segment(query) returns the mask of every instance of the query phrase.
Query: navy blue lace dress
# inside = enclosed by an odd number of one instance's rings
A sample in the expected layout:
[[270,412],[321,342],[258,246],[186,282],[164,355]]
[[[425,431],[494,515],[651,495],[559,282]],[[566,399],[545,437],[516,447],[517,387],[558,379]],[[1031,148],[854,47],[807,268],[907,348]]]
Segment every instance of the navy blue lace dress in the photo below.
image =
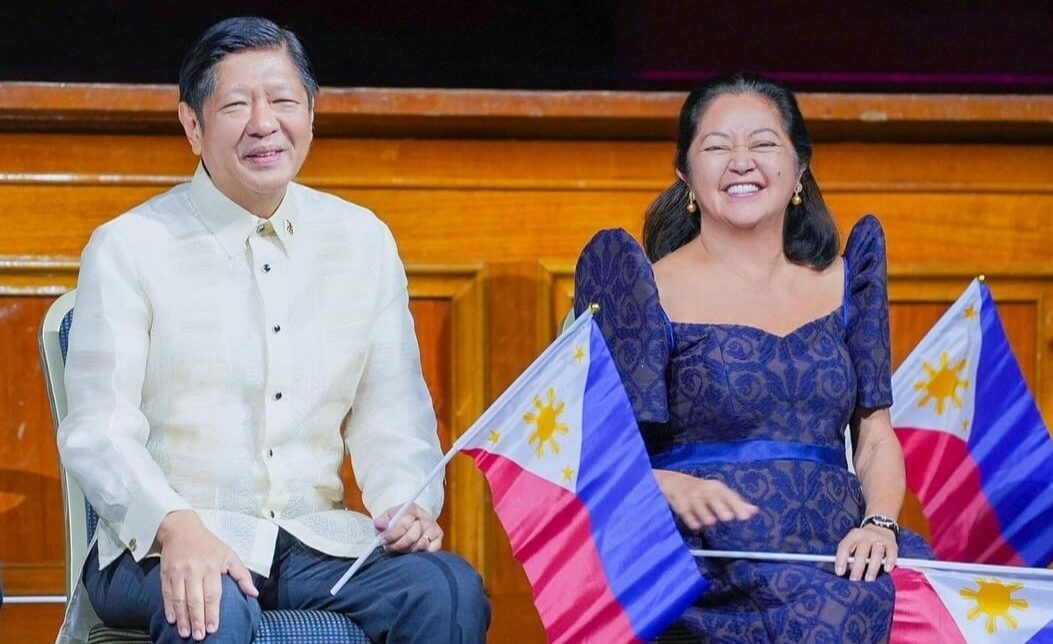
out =
[[[845,250],[845,294],[843,306],[780,337],[760,329],[742,325],[670,322],[660,304],[652,270],[640,245],[624,230],[600,231],[584,249],[577,265],[575,308],[580,313],[590,302],[601,304],[597,318],[618,365],[655,467],[722,481],[761,509],[749,521],[724,523],[694,533],[680,523],[681,532],[691,548],[833,554],[839,541],[863,519],[864,501],[859,480],[845,466],[843,431],[856,408],[882,408],[891,405],[889,328],[884,234],[876,217],[861,218],[852,231]],[[711,583],[710,591],[682,616],[681,624],[706,642],[882,642],[889,636],[894,595],[890,577],[882,574],[875,582],[853,582],[833,574],[832,566],[709,559],[698,564]],[[928,547],[919,536],[905,531],[900,540],[900,557],[932,557]]]

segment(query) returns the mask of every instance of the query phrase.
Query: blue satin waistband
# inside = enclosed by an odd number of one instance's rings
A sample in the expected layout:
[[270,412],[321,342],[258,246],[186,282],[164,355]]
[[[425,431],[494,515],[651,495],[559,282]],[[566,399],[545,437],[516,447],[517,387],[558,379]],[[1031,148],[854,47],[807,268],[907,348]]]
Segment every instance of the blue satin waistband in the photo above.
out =
[[698,466],[772,460],[806,460],[846,468],[847,464],[844,449],[782,441],[752,440],[739,442],[706,442],[683,444],[650,457],[652,466],[658,469],[670,469],[683,470]]

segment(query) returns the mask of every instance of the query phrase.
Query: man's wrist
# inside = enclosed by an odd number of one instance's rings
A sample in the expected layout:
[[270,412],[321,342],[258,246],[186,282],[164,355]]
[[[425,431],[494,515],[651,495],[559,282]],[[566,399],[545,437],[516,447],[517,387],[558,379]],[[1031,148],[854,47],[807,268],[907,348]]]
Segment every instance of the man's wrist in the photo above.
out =
[[166,540],[172,533],[173,529],[177,528],[180,524],[194,516],[196,516],[193,510],[183,509],[168,512],[162,519],[158,527],[155,537],[155,542],[159,547],[163,547]]

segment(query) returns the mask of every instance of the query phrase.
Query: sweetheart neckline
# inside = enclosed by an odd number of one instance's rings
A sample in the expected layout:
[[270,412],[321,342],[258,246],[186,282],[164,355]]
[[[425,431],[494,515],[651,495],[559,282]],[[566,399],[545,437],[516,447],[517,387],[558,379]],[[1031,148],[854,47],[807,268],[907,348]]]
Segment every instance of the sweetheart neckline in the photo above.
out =
[[697,327],[711,327],[748,330],[754,332],[780,340],[784,340],[813,326],[826,321],[830,318],[842,312],[843,307],[838,307],[826,314],[803,323],[785,334],[779,334],[764,328],[747,324],[735,323],[691,322],[673,321],[666,317],[670,324],[674,326]]

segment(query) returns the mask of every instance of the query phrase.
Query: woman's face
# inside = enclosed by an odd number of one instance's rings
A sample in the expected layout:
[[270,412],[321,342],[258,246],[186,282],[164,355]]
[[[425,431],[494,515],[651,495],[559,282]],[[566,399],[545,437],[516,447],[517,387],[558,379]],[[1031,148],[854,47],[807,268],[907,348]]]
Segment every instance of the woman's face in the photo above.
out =
[[678,173],[688,184],[700,206],[702,217],[721,221],[739,228],[751,228],[772,217],[782,218],[801,175],[793,146],[774,107],[764,98],[754,94],[723,95],[713,101],[700,119],[695,138],[687,155],[688,177]]

